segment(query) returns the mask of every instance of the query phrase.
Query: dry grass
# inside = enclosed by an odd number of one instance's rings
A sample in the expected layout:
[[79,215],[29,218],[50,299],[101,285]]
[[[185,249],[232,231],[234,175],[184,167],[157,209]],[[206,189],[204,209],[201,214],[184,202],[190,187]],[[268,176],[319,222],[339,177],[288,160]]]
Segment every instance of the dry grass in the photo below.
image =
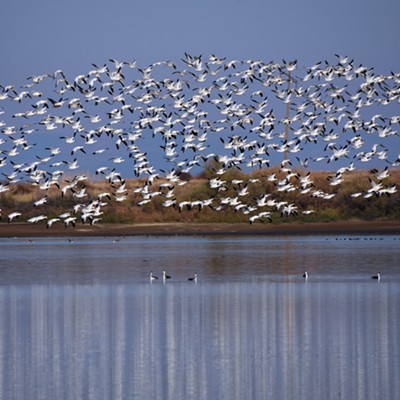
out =
[[[328,179],[333,173],[322,171],[310,172],[315,188],[326,193],[335,193],[334,197],[329,200],[302,194],[298,191],[287,193],[277,191],[273,183],[267,180],[267,176],[275,173],[278,179],[282,179],[287,175],[277,169],[270,168],[245,174],[237,170],[232,170],[220,177],[227,182],[227,190],[219,192],[209,187],[206,171],[198,177],[188,180],[186,185],[174,187],[174,194],[177,204],[182,201],[204,200],[214,197],[213,205],[219,205],[219,199],[226,196],[234,197],[239,186],[229,183],[234,179],[240,179],[246,182],[250,179],[257,179],[261,181],[248,184],[249,194],[241,199],[245,204],[256,205],[256,199],[265,194],[270,194],[277,201],[285,201],[298,205],[299,215],[284,218],[284,222],[295,221],[340,221],[352,219],[372,220],[377,219],[400,219],[400,197],[399,192],[390,195],[351,198],[351,194],[357,192],[367,193],[370,187],[371,172],[362,170],[343,174],[343,182],[338,186],[331,186]],[[127,179],[128,198],[122,202],[116,202],[114,194],[116,188],[111,186],[107,181],[80,182],[78,188],[86,187],[87,196],[82,199],[75,198],[70,190],[65,196],[61,196],[61,192],[56,186],[44,192],[37,186],[27,183],[8,185],[9,190],[0,194],[0,206],[3,216],[15,211],[23,212],[24,220],[39,214],[45,214],[50,218],[67,211],[72,211],[74,204],[86,203],[97,198],[100,193],[107,192],[111,194],[111,200],[103,199],[109,204],[103,207],[102,222],[117,223],[186,222],[229,222],[248,222],[249,215],[234,211],[231,206],[216,212],[207,206],[200,211],[196,208],[179,212],[178,207],[164,207],[163,204],[166,199],[163,195],[157,195],[148,203],[139,207],[137,203],[143,199],[140,194],[134,193],[134,189],[144,185],[144,179]],[[398,185],[400,181],[400,171],[392,170],[389,177],[384,180],[384,186]],[[159,180],[150,187],[152,191],[161,191],[165,194],[169,189],[160,189],[159,185],[167,181]],[[47,195],[47,204],[34,208],[33,202]],[[279,223],[283,220],[276,211],[272,222]],[[317,211],[309,215],[303,215],[301,211],[311,209]],[[291,182],[299,188],[298,178],[292,178]],[[297,170],[298,175],[305,176],[307,171]]]

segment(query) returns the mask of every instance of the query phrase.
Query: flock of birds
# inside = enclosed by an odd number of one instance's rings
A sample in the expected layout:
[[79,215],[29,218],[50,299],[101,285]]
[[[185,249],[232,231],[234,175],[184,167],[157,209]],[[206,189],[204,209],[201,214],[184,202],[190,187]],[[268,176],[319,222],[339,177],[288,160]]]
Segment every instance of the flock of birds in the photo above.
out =
[[[37,215],[26,219],[27,209],[8,211],[7,221],[24,220],[33,224],[43,221],[50,227],[57,222],[72,227],[79,220],[93,224],[101,221],[105,208],[134,196],[139,207],[151,202],[155,197],[163,197],[163,207],[176,207],[180,210],[209,207],[216,211],[229,208],[247,215],[250,223],[268,221],[275,212],[283,216],[315,212],[286,201],[278,201],[276,196],[292,192],[328,200],[335,196],[337,188],[345,179],[346,173],[362,166],[371,171],[370,186],[367,190],[351,192],[351,198],[390,195],[398,191],[396,185],[387,183],[392,169],[399,166],[398,139],[400,88],[400,73],[378,74],[371,68],[357,64],[348,57],[336,55],[335,62],[322,61],[306,68],[299,68],[297,61],[267,62],[259,60],[229,60],[212,55],[207,58],[186,54],[179,62],[161,61],[141,68],[134,62],[111,60],[69,80],[62,70],[30,77],[23,86],[0,85],[0,197],[18,183],[27,182],[40,189],[41,195],[34,199],[29,212],[37,209]],[[207,198],[177,200],[175,189],[187,183],[183,175],[203,168],[212,164],[212,175],[207,182],[214,195]],[[228,179],[230,169],[267,169],[276,160],[280,161],[280,175],[268,174],[265,179],[274,184],[275,190],[255,199],[248,195],[251,186],[260,183],[259,179]],[[56,216],[45,215],[39,211],[56,191],[61,198],[71,197],[75,206]],[[334,170],[329,179],[330,192],[315,187],[311,169],[327,167]],[[102,179],[110,189],[91,197],[86,186],[93,179]],[[223,195],[229,189],[233,189],[234,195]],[[90,175],[81,171],[92,168]]]

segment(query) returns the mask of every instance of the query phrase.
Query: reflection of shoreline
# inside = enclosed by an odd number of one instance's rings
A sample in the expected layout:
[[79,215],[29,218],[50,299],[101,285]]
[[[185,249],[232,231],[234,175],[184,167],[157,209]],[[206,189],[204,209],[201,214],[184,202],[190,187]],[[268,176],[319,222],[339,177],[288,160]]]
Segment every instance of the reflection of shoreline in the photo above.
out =
[[93,226],[79,225],[74,228],[65,228],[60,224],[47,229],[45,225],[33,225],[24,223],[0,224],[0,237],[23,237],[46,236],[123,236],[146,235],[262,235],[321,235],[349,234],[353,235],[360,234],[400,234],[400,221],[349,221],[347,222],[312,223],[297,223],[276,225],[272,224],[257,224],[253,225],[245,224],[208,223],[206,224],[172,223],[138,224],[101,224]]

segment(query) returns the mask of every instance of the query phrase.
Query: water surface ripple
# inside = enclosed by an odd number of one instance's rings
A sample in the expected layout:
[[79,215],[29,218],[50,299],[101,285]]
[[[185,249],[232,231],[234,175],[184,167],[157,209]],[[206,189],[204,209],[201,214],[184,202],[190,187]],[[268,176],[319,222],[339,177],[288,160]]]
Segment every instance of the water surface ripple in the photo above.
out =
[[[400,395],[400,286],[398,237],[368,238],[314,238],[300,240],[293,238],[183,238],[183,243],[173,239],[122,238],[117,242],[111,238],[95,239],[76,239],[73,244],[60,239],[8,240],[0,242],[0,399],[264,399],[397,399]],[[383,273],[380,282],[370,279],[370,272],[379,270]],[[162,269],[166,269],[173,278],[164,284],[161,278]],[[151,284],[147,275],[152,268],[160,278]],[[186,280],[195,271],[199,273],[198,284]],[[305,266],[311,272],[307,283],[301,276]]]

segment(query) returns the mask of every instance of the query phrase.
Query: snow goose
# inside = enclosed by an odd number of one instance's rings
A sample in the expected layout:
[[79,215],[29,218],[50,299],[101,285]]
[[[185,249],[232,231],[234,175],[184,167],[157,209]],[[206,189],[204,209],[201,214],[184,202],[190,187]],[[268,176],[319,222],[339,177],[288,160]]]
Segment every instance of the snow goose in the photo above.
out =
[[9,214],[8,217],[8,223],[11,223],[14,218],[17,218],[22,215],[21,214],[20,212],[13,212]]
[[55,222],[62,221],[58,218],[53,218],[49,220],[48,221],[46,225],[47,228],[50,228]]

